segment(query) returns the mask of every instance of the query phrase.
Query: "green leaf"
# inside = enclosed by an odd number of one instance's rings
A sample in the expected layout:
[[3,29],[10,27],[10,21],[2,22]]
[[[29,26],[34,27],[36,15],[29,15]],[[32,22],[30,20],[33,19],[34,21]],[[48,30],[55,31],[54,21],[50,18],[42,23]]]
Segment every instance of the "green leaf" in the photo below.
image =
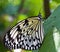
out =
[[27,16],[23,14],[19,14],[17,19],[19,20],[17,21],[23,20],[29,17],[27,17]]
[[60,0],[51,0],[56,2],[59,3],[60,3]]
[[[24,4],[24,9],[27,10],[27,14],[29,16],[35,16],[39,14],[39,10],[42,14],[43,12],[43,6],[42,8],[43,4],[43,0],[26,0]],[[27,9],[27,8],[28,8],[29,9]]]
[[[44,23],[44,28],[45,34],[45,38],[41,48],[40,48],[39,52],[60,52],[59,50],[60,48],[60,42],[59,44],[60,40],[60,39],[57,38],[60,38],[60,23],[59,25],[60,19],[60,6],[58,6],[54,11],[48,18]],[[57,28],[57,32],[56,30]],[[59,31],[59,35],[58,33]],[[54,33],[54,31],[55,31],[55,32]],[[56,41],[57,41],[57,42],[56,43]]]

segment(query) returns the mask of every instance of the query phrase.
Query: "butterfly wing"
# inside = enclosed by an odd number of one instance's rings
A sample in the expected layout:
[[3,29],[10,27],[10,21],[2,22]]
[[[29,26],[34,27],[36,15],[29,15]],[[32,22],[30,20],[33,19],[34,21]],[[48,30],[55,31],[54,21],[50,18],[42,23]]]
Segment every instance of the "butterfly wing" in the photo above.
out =
[[4,37],[4,45],[10,49],[12,50],[13,49],[19,49],[20,48],[29,50],[33,50],[38,49],[41,45],[44,37],[43,33],[43,29],[41,28],[44,28],[40,25],[42,25],[41,20],[38,19],[38,17],[31,17],[33,18],[28,18],[18,23],[18,24],[8,31]]

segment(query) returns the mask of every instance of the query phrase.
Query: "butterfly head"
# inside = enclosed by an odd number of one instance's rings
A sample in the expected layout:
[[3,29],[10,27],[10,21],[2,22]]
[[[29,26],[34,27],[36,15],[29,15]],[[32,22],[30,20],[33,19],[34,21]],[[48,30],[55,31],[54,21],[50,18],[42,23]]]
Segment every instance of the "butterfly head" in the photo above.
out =
[[42,17],[40,12],[38,15],[38,19],[42,20],[41,19],[43,18],[40,17]]

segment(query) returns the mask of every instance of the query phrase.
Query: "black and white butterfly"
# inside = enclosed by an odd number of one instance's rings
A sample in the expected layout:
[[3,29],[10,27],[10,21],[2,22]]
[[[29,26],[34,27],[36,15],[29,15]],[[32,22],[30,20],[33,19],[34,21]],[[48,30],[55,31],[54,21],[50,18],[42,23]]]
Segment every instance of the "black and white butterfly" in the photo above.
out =
[[44,38],[44,33],[43,35],[44,32],[43,31],[42,20],[40,15],[37,16],[34,16],[21,21],[16,25],[8,31],[4,37],[4,45],[10,49],[10,50],[15,49],[22,49],[31,50],[35,50],[39,48],[39,46],[40,48]]

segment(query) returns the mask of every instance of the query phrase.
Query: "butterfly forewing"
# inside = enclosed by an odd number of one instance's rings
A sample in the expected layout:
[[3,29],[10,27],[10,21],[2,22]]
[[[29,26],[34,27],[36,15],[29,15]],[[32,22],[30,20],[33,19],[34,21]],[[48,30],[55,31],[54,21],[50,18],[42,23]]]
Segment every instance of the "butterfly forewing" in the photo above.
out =
[[13,50],[11,49],[17,49],[21,48],[22,49],[33,50],[38,49],[41,45],[44,37],[43,35],[43,31],[42,27],[43,29],[41,21],[39,18],[40,17],[30,17],[32,18],[28,18],[24,20],[19,22],[19,23],[6,33],[5,38],[4,36],[4,41],[5,47],[6,45],[9,49]]

